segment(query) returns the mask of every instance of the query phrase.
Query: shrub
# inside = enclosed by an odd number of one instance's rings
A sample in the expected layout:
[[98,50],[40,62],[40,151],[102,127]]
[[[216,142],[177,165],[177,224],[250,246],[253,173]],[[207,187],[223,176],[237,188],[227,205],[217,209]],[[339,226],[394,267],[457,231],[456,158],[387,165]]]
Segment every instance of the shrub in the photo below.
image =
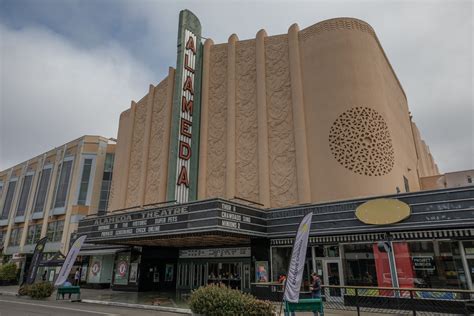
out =
[[31,297],[35,299],[40,299],[50,297],[51,295],[54,291],[54,287],[51,283],[47,282],[39,282],[41,283],[36,283],[32,285],[28,286],[26,293]]
[[190,308],[195,313],[208,316],[221,315],[274,315],[274,307],[270,302],[258,300],[251,295],[243,293],[238,290],[234,290],[224,286],[213,285],[209,285],[193,291],[190,300]]
[[5,281],[12,281],[16,280],[17,274],[17,268],[15,264],[13,263],[8,263],[10,264],[5,264],[0,267],[0,280]]

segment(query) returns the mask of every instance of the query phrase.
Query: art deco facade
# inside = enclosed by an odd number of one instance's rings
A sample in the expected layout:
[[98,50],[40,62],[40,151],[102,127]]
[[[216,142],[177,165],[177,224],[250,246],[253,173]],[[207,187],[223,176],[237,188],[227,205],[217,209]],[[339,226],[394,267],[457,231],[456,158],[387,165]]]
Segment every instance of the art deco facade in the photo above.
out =
[[[365,22],[351,18],[338,18],[321,22],[302,30],[295,24],[290,27],[287,34],[268,36],[264,30],[259,31],[255,39],[241,40],[234,33],[226,43],[215,44],[210,38],[203,44],[202,81],[200,115],[199,138],[199,147],[193,148],[193,154],[199,153],[197,189],[197,200],[218,197],[244,199],[268,207],[280,207],[363,196],[420,190],[419,177],[438,174],[438,169],[414,122],[411,121],[407,98],[372,28]],[[174,100],[176,71],[170,67],[168,76],[156,86],[151,85],[148,94],[121,114],[117,147],[116,172],[114,176],[110,211],[173,200],[167,193],[174,184],[169,181],[170,132]]]

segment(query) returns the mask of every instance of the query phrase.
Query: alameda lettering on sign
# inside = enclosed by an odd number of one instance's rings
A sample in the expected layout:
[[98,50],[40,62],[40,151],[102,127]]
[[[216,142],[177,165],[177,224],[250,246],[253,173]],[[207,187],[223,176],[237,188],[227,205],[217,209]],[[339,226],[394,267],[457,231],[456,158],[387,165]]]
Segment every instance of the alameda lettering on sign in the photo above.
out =
[[172,129],[169,160],[170,168],[168,183],[173,184],[168,187],[168,199],[182,203],[195,200],[197,192],[197,173],[199,140],[200,106],[201,74],[201,52],[202,48],[201,37],[201,25],[196,16],[188,10],[182,10],[180,14],[180,18],[178,34],[178,45],[177,68],[175,77],[172,116]]

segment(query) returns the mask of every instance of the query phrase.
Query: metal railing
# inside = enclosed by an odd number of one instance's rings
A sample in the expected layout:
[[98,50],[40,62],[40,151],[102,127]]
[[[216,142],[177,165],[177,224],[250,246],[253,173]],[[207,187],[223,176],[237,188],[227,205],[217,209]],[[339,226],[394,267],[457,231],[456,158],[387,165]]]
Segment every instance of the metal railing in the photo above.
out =
[[[462,315],[474,315],[474,291],[467,290],[447,289],[413,288],[375,287],[351,286],[333,286],[323,285],[321,292],[325,310],[337,310],[352,311],[359,316],[362,312],[375,313],[417,315],[437,315],[441,314]],[[264,299],[276,302],[282,301],[284,285],[280,283],[252,283],[252,292],[257,298]],[[311,297],[311,292],[307,291],[302,291],[299,298],[307,298]]]

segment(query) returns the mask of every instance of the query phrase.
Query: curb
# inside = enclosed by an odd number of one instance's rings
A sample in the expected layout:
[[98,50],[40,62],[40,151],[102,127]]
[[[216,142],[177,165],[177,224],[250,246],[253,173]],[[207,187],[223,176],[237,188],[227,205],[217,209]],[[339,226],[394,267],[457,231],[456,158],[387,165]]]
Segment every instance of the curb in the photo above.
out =
[[0,295],[7,296],[18,296],[18,294],[14,292],[10,292],[0,291]]
[[192,315],[192,313],[190,309],[170,307],[158,306],[138,304],[133,304],[117,302],[101,301],[97,300],[83,299],[80,301],[83,303],[104,305],[121,307],[136,308],[144,309],[149,310],[164,311],[171,312],[188,315]]

